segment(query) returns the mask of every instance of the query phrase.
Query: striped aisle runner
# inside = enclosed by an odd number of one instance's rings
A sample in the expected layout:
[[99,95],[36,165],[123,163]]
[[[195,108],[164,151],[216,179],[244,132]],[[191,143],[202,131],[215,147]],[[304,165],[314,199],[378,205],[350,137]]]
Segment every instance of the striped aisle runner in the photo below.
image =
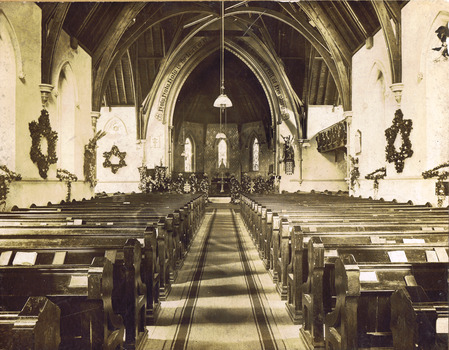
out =
[[[286,340],[279,330],[266,296],[260,287],[261,283],[259,274],[267,275],[266,271],[255,269],[253,260],[258,257],[249,252],[254,248],[247,234],[242,232],[241,218],[231,209],[217,209],[207,214],[201,229],[196,238],[185,264],[179,274],[178,279],[167,302],[163,302],[162,307],[164,311],[156,325],[149,333],[150,338],[145,349],[172,349],[176,350],[195,349],[283,349],[290,348],[301,349],[297,326],[289,325],[290,329],[294,329],[294,347],[291,347],[292,340]],[[286,313],[285,306],[281,312]]]

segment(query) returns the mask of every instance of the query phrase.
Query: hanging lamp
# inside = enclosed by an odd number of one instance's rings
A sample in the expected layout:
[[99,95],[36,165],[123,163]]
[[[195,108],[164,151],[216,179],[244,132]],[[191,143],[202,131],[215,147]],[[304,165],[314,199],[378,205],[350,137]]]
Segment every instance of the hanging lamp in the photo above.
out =
[[224,65],[224,1],[221,1],[221,31],[220,54],[220,94],[214,102],[213,106],[219,108],[220,108],[220,132],[216,136],[217,139],[226,139],[226,135],[222,132],[222,124],[223,114],[226,118],[226,108],[232,107],[232,103],[228,96],[225,94],[225,90]]

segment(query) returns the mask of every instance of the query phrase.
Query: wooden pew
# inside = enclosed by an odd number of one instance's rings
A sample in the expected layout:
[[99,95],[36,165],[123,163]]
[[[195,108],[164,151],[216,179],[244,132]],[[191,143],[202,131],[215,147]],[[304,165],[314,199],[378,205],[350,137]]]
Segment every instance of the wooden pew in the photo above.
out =
[[[90,262],[94,256],[106,256],[117,261],[119,268],[125,263],[124,248],[132,246],[135,258],[131,259],[131,256],[126,256],[129,272],[133,263],[134,268],[141,275],[134,277],[139,284],[138,289],[143,290],[140,286],[139,278],[146,287],[146,325],[154,324],[158,315],[160,308],[159,294],[160,290],[160,269],[159,256],[165,254],[160,250],[164,249],[163,244],[159,244],[158,240],[164,240],[164,235],[157,236],[157,227],[150,226],[142,234],[138,231],[132,235],[126,231],[104,230],[98,229],[46,228],[33,229],[25,228],[21,229],[15,228],[8,230],[0,229],[0,251],[36,249],[49,249],[49,254],[44,262],[51,264],[53,259],[52,250],[66,251],[71,254],[66,256],[66,261],[80,262],[84,253],[84,262]],[[138,252],[143,244],[142,253]],[[44,259],[45,255],[39,258]]]
[[0,278],[2,282],[0,289],[0,305],[10,308],[22,304],[30,296],[46,296],[61,309],[61,348],[82,349],[116,349],[122,347],[125,331],[122,317],[114,313],[112,305],[113,275],[113,267],[110,261],[104,258],[95,258],[90,266],[62,265],[20,266],[1,266],[0,271]]
[[26,301],[22,308],[17,312],[15,307],[12,310],[0,309],[0,348],[7,350],[25,349],[36,350],[46,349],[49,350],[57,350],[61,341],[60,334],[60,308],[45,297],[29,297]]
[[[396,350],[419,349],[425,349],[444,350],[448,348],[448,326],[449,308],[448,301],[434,296],[430,298],[422,286],[411,283],[399,289],[392,294],[391,299],[391,329],[393,337],[393,345]],[[412,275],[408,279],[413,281]]]
[[114,312],[122,316],[125,328],[125,349],[134,349],[145,339],[147,332],[145,318],[147,306],[147,286],[141,282],[141,261],[142,255],[140,243],[134,239],[128,239],[124,246],[110,243],[102,247],[92,248],[88,244],[83,247],[79,245],[71,246],[74,242],[67,238],[64,242],[64,246],[48,248],[49,244],[45,239],[38,238],[31,240],[22,240],[19,247],[12,248],[10,241],[7,248],[0,248],[1,257],[9,254],[10,263],[20,254],[36,254],[35,266],[46,265],[77,265],[84,265],[89,266],[93,259],[97,257],[107,257],[113,265],[113,280],[112,301],[114,308]]
[[338,350],[343,349],[393,348],[393,341],[390,327],[391,311],[391,302],[390,298],[393,292],[402,286],[406,286],[408,277],[412,275],[417,284],[423,287],[426,293],[433,295],[441,293],[441,297],[447,299],[447,291],[448,263],[394,264],[389,263],[366,265],[359,265],[352,255],[346,255],[337,259],[335,263],[335,281],[336,301],[335,308],[325,316],[325,339],[326,349]]
[[302,285],[300,292],[302,292],[303,326],[301,331],[312,346],[324,346],[323,327],[324,314],[329,311],[331,307],[330,302],[333,296],[332,291],[335,261],[340,256],[352,254],[359,264],[376,263],[399,263],[408,262],[412,264],[427,263],[427,254],[433,253],[437,262],[437,255],[441,256],[440,261],[447,261],[447,252],[449,245],[446,235],[440,235],[441,242],[428,244],[424,243],[400,243],[393,240],[393,244],[371,244],[365,239],[370,237],[352,237],[352,244],[341,244],[340,240],[341,236],[332,237],[325,245],[319,237],[312,237],[308,243],[308,266],[306,276],[298,279],[306,280]]

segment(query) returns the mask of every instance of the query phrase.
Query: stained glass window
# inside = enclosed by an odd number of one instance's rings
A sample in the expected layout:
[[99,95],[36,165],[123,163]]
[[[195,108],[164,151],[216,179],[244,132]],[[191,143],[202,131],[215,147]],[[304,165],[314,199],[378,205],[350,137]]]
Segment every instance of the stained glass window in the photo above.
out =
[[255,171],[259,171],[259,146],[258,139],[255,137],[253,141],[252,148],[252,170]]
[[218,144],[218,167],[220,167],[223,162],[223,166],[226,167],[227,165],[227,144],[225,140],[223,139],[221,139]]
[[192,142],[190,138],[186,138],[184,146],[184,152],[185,156],[184,157],[185,163],[185,167],[184,171],[187,172],[193,172],[193,151]]

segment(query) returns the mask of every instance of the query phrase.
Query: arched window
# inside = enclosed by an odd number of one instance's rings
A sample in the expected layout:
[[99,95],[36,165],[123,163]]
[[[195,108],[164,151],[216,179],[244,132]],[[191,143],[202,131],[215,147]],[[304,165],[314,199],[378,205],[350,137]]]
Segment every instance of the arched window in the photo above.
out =
[[75,116],[76,94],[75,89],[76,89],[72,71],[69,65],[65,64],[61,70],[58,83],[59,97],[59,121],[60,125],[59,132],[59,137],[61,141],[58,144],[60,149],[59,166],[60,167],[74,173],[75,171]]
[[194,160],[193,143],[189,136],[185,139],[184,150],[184,161],[185,159],[184,167],[184,171],[187,172],[193,172],[194,170]]
[[259,143],[257,137],[254,137],[251,149],[252,171],[259,171]]
[[227,167],[227,144],[225,140],[226,139],[220,139],[219,143],[218,144],[218,167],[222,166]]

